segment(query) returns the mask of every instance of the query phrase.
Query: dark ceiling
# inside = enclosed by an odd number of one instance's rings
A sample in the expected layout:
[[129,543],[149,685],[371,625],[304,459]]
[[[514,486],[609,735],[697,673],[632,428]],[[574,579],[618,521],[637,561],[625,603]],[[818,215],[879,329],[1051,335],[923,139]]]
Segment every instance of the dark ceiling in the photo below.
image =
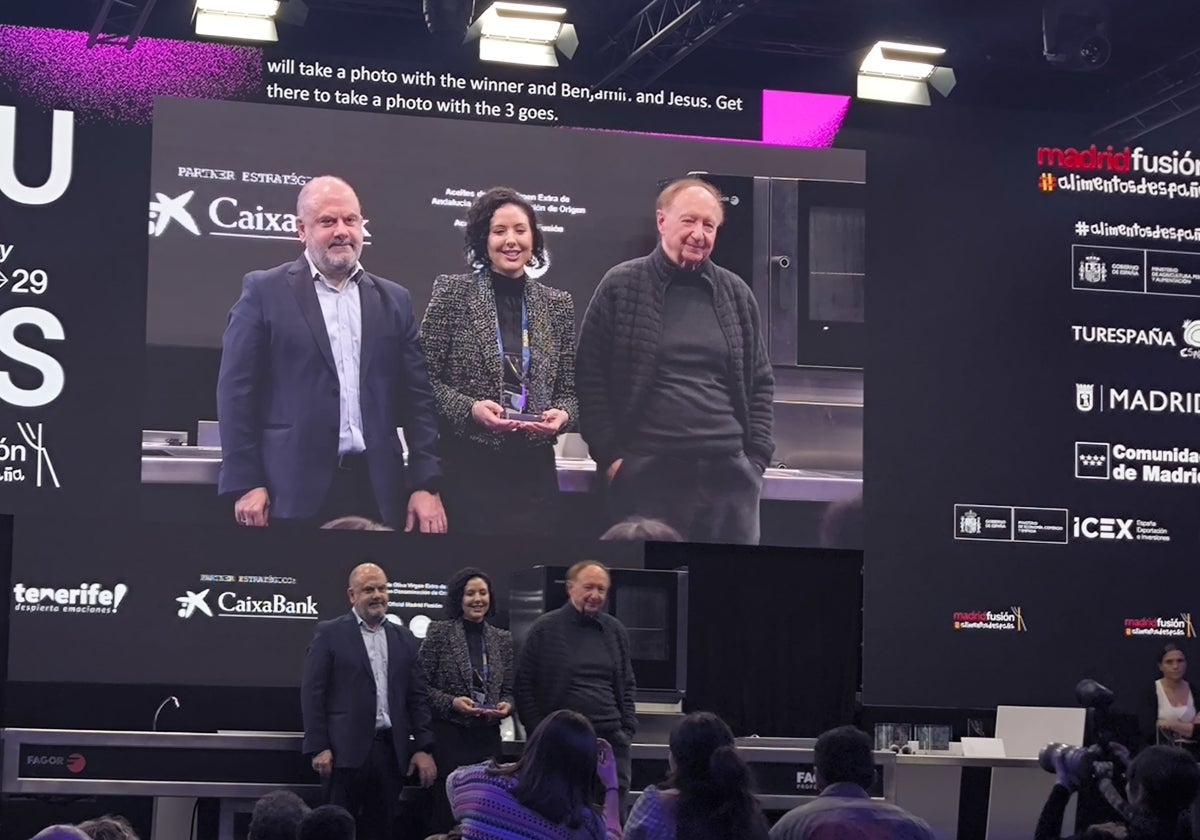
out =
[[[950,101],[964,104],[1082,111],[1116,117],[1140,100],[1126,102],[1122,87],[1191,49],[1200,48],[1200,0],[1108,0],[1112,60],[1098,72],[1074,72],[1050,66],[1042,56],[1042,0],[747,0],[750,10],[673,68],[660,81],[673,86],[722,84],[732,87],[770,87],[851,93],[855,69],[866,48],[879,39],[918,41],[947,47],[946,62],[955,68],[959,84]],[[473,62],[468,48],[447,46],[427,34],[420,0],[307,0],[310,11],[305,27],[280,26],[281,47],[307,52],[432,62],[456,67]],[[623,58],[602,46],[650,0],[562,0],[579,31],[581,47],[570,71],[584,81],[597,82]],[[82,29],[91,27],[99,0],[4,0],[0,22]],[[146,29],[147,35],[188,38],[193,0],[158,0]],[[734,5],[737,0],[703,0]],[[1104,0],[1066,0],[1095,3]]]

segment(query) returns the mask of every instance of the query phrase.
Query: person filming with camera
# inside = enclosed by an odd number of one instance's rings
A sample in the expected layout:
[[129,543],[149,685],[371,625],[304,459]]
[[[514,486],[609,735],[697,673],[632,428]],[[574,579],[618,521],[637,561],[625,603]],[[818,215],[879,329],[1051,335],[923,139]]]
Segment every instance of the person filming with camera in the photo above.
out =
[[[1094,783],[1099,785],[1112,807],[1112,821],[1092,825],[1071,837],[1080,840],[1096,838],[1121,838],[1125,840],[1172,840],[1189,834],[1184,822],[1190,815],[1190,808],[1200,786],[1200,768],[1192,757],[1181,748],[1169,746],[1152,746],[1144,750],[1130,763],[1128,749],[1111,741],[1108,745],[1117,761],[1085,761],[1078,758],[1083,750],[1055,749],[1051,754],[1057,780],[1044,806],[1035,831],[1035,840],[1060,840],[1063,815],[1072,793],[1082,785]],[[1124,801],[1111,783],[1124,772],[1129,801]]]

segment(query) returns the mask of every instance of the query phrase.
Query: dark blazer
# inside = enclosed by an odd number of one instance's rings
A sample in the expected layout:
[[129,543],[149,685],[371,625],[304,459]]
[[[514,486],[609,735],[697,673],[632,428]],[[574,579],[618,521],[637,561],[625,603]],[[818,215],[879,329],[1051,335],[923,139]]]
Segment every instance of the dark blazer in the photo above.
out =
[[[351,612],[318,625],[306,656],[301,697],[304,731],[303,750],[306,755],[314,755],[326,749],[332,749],[334,767],[360,767],[366,759],[375,733],[376,709],[376,688],[364,640],[355,614]],[[428,691],[420,663],[417,641],[410,631],[385,619],[384,626],[388,642],[388,700],[393,743],[402,773],[406,771],[413,751],[432,751],[433,739]]]
[[[519,654],[516,682],[517,709],[523,726],[529,735],[545,717],[563,706],[570,688],[572,650],[568,646],[565,628],[568,623],[577,620],[578,613],[569,601],[562,608],[544,614],[533,623]],[[631,661],[628,633],[623,624],[613,616],[603,612],[597,615],[610,654],[616,667],[616,682],[614,692],[621,718],[621,728],[631,740],[637,729],[635,710],[635,695],[636,683]]]
[[[239,494],[263,485],[271,495],[271,515],[283,518],[304,518],[316,515],[327,494],[336,465],[339,433],[339,385],[328,335],[308,263],[303,255],[295,262],[245,275],[242,294],[231,310],[224,336],[217,395],[222,453],[219,493]],[[358,281],[361,306],[360,400],[367,465],[382,520],[393,526],[402,526],[409,491],[434,484],[442,471],[436,453],[437,427],[435,403],[419,341],[410,295],[404,287],[365,272]],[[406,469],[396,429],[402,425],[410,452]]]
[[[470,696],[472,688],[472,668],[463,622],[458,618],[431,622],[420,648],[420,656],[428,686],[434,717],[468,726],[496,725],[498,721],[460,714],[452,709],[455,697]],[[495,705],[504,702],[515,705],[513,686],[515,674],[513,640],[510,632],[484,622],[484,639],[488,653],[489,679],[485,689],[488,704]]]
[[[473,274],[437,276],[421,328],[421,338],[444,431],[497,449],[511,437],[492,434],[480,428],[471,418],[471,408],[478,399],[499,401],[504,375],[496,341],[496,300],[488,274],[480,272]],[[563,431],[574,430],[579,412],[575,391],[575,317],[571,294],[528,279],[525,285],[525,303],[529,321],[531,357],[527,380],[529,414],[556,408],[568,412],[569,420]],[[546,445],[545,437],[526,435],[529,446]]]

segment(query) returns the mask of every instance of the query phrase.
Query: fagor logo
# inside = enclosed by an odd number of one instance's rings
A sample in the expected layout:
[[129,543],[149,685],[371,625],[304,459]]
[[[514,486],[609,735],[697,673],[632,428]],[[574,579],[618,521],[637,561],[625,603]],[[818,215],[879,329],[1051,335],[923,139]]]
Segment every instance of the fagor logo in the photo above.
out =
[[0,149],[8,150],[7,155],[0,159],[0,194],[19,204],[34,206],[48,205],[62,197],[71,182],[73,166],[73,141],[74,119],[73,112],[57,110],[53,111],[50,170],[45,181],[41,186],[32,187],[21,182],[16,173],[15,149],[16,145],[16,108],[11,106],[0,106]]
[[160,192],[155,193],[155,199],[149,202],[149,233],[156,237],[161,236],[173,221],[194,235],[199,236],[200,231],[193,217],[187,209],[187,205],[194,196],[196,191],[191,190],[173,199]]
[[130,590],[125,583],[118,583],[110,588],[100,583],[82,583],[75,587],[52,587],[32,586],[17,582],[13,587],[15,612],[106,614],[115,614]]

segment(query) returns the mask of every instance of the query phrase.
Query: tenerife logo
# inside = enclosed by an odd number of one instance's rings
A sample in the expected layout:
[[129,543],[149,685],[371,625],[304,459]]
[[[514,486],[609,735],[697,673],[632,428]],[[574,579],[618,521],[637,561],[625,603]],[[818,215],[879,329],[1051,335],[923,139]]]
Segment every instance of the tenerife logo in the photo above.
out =
[[16,173],[15,157],[16,139],[16,109],[11,106],[0,106],[0,148],[9,149],[7,158],[0,161],[0,194],[19,204],[34,206],[48,205],[62,197],[71,182],[73,166],[73,137],[74,121],[73,112],[57,110],[53,112],[50,171],[44,183],[37,187],[31,187],[21,182]]
[[175,599],[180,606],[177,611],[178,618],[187,619],[199,612],[208,617],[275,618],[314,620],[318,619],[318,604],[311,595],[299,600],[290,599],[282,592],[263,598],[242,597],[232,591],[221,592],[215,599],[216,613],[207,601],[211,589],[206,589],[199,592],[188,591]]
[[1174,617],[1132,618],[1124,620],[1124,633],[1126,637],[1143,636],[1162,636],[1186,638],[1195,638],[1196,634],[1190,613],[1184,612]]
[[956,631],[969,630],[1026,632],[1027,628],[1021,608],[1017,606],[1011,606],[1008,610],[984,611],[978,610],[953,612],[953,626]]
[[195,195],[195,190],[190,190],[175,198],[170,198],[161,192],[155,193],[155,199],[149,203],[149,231],[150,235],[157,237],[162,235],[171,223],[175,222],[194,235],[201,235],[194,219],[185,207]]
[[129,591],[126,584],[118,583],[109,588],[100,583],[82,583],[73,588],[32,586],[17,582],[13,587],[15,612],[81,613],[88,614],[115,614]]

